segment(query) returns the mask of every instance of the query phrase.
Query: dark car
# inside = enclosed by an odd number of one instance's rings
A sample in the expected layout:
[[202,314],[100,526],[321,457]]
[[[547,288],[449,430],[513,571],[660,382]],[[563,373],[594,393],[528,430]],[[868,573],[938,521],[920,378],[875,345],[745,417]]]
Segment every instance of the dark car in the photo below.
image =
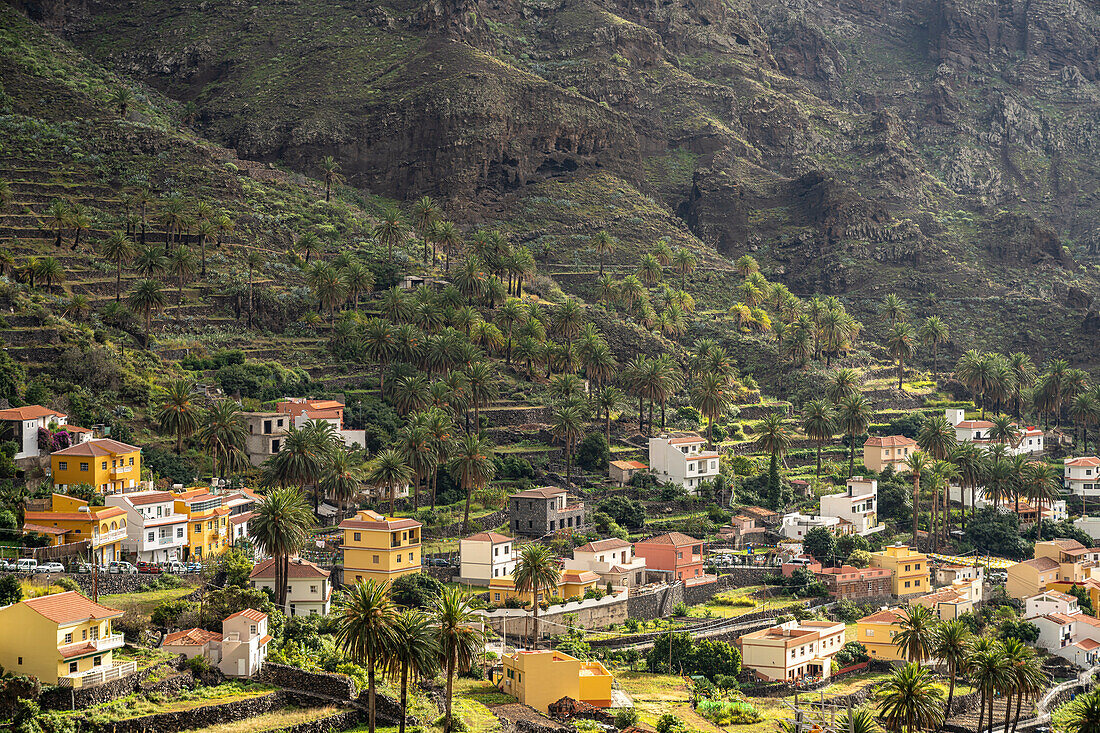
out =
[[154,563],[142,561],[137,562],[137,572],[143,574],[161,574],[162,570],[160,566]]

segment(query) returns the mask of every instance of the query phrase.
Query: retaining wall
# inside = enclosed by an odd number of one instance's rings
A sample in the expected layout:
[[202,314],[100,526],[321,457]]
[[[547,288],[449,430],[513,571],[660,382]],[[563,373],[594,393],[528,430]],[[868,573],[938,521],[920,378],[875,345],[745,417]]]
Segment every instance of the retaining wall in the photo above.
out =
[[43,709],[64,710],[80,709],[93,705],[104,703],[137,692],[153,689],[145,684],[151,676],[162,674],[166,665],[155,665],[129,676],[113,680],[97,686],[76,689],[70,688],[53,687],[43,691],[39,699],[39,703]]
[[310,672],[290,666],[266,662],[256,677],[257,681],[284,688],[302,691],[350,702],[356,699],[357,691],[353,681],[345,675]]

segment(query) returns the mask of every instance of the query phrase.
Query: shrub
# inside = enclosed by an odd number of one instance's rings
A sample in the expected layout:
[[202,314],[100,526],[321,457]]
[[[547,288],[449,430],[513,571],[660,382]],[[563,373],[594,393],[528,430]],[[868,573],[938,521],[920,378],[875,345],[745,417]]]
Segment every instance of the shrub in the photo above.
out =
[[80,592],[81,590],[79,585],[72,578],[65,576],[57,578],[59,579],[55,583],[66,591],[75,591]]
[[761,722],[763,718],[759,711],[750,703],[743,701],[715,700],[708,699],[702,701],[697,705],[696,712],[703,717],[720,726],[753,724]]
[[603,433],[595,432],[584,438],[579,444],[576,455],[576,463],[587,471],[606,472],[610,457],[609,447]]
[[123,616],[115,620],[112,625],[116,632],[120,632],[124,634],[127,642],[132,643],[136,643],[140,642],[141,634],[149,629],[149,621],[142,615],[133,611],[127,611]]
[[614,723],[617,728],[621,730],[633,726],[637,724],[639,719],[637,709],[633,707],[622,708],[617,711],[615,715]]
[[689,728],[678,718],[670,713],[666,713],[659,718],[656,724],[657,733],[687,733]]
[[213,671],[213,666],[207,657],[199,655],[192,658],[187,661],[187,667],[194,675],[199,676],[209,673]]

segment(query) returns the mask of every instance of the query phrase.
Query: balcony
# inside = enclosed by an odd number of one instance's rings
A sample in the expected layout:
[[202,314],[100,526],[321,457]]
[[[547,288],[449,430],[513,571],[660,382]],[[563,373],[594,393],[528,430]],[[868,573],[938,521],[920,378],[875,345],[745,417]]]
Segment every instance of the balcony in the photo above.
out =
[[178,537],[167,536],[169,537],[162,537],[157,539],[157,545],[161,546],[177,544],[186,544],[186,538],[182,537],[176,538]]
[[136,466],[121,466],[119,467],[112,468],[110,474],[112,479],[127,478],[136,474]]
[[136,661],[131,661],[115,662],[112,666],[103,666],[81,673],[75,673],[59,677],[58,682],[59,687],[78,688],[96,686],[136,673]]
[[123,634],[111,634],[92,641],[98,651],[102,652],[114,649],[121,648],[125,643]]
[[103,533],[94,536],[92,543],[93,547],[97,547],[106,544],[108,544],[127,539],[127,533],[125,528],[121,528]]

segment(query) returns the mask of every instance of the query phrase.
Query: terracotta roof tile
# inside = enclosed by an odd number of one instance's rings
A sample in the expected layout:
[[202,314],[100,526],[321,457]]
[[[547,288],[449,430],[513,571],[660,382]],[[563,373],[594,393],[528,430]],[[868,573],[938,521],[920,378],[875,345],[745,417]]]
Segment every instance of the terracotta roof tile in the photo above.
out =
[[587,543],[587,544],[578,547],[573,551],[588,552],[595,552],[613,549],[631,547],[631,542],[617,538],[608,538]]
[[645,469],[649,467],[646,464],[636,460],[617,460],[611,461],[611,465],[622,470],[639,469]]
[[27,606],[49,620],[59,624],[64,625],[92,619],[106,619],[123,615],[122,611],[104,606],[94,602],[76,591],[69,591],[21,601]]
[[636,544],[669,544],[677,546],[683,546],[693,544],[700,544],[701,540],[696,539],[683,533],[677,532],[670,532],[643,540]]
[[29,405],[21,407],[0,410],[0,420],[6,421],[23,420],[28,420],[46,417],[67,417],[67,414],[39,405]]
[[[297,558],[290,561],[288,565],[288,579],[323,578],[328,578],[331,573],[306,560]],[[253,568],[250,574],[249,578],[274,578],[275,574],[274,565],[274,559],[268,559]]]
[[892,436],[873,436],[868,438],[863,445],[866,447],[893,447],[916,446],[916,441],[903,435],[894,435]]
[[142,450],[138,447],[109,439],[101,439],[87,441],[71,447],[51,453],[51,456],[82,456],[99,457],[137,452]]
[[1066,459],[1064,465],[1073,467],[1080,466],[1100,466],[1100,458],[1093,456],[1088,456],[1086,457],[1081,457]]
[[211,642],[222,640],[222,634],[198,628],[193,628],[166,635],[163,640],[161,646],[201,646]]
[[883,609],[858,620],[857,623],[880,623],[891,624],[900,622],[903,618],[903,614],[900,609],[892,608],[894,609]]
[[267,619],[267,614],[254,609],[248,608],[226,617],[223,622],[240,617],[244,617],[257,622],[263,621]]
[[566,493],[566,489],[557,487],[548,486],[530,489],[512,494],[511,498],[552,498],[560,495]]
[[490,542],[496,544],[514,541],[512,538],[499,533],[490,531],[478,533],[465,538],[463,539],[470,541]]

